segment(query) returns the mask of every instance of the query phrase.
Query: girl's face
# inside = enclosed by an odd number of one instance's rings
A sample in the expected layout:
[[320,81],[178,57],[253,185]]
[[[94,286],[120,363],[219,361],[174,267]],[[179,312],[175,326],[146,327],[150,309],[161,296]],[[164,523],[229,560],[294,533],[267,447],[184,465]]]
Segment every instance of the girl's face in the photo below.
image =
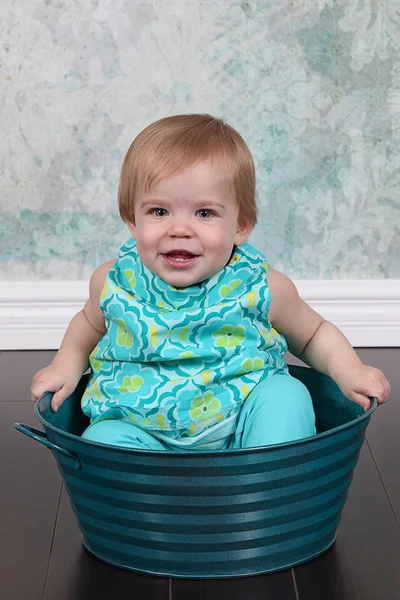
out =
[[206,279],[220,271],[228,263],[234,245],[241,245],[251,231],[252,225],[238,225],[238,211],[232,186],[218,167],[208,162],[202,162],[166,180],[160,182],[147,192],[138,194],[135,203],[135,225],[129,222],[128,227],[137,244],[137,248],[140,258],[147,268],[174,287],[186,287]]

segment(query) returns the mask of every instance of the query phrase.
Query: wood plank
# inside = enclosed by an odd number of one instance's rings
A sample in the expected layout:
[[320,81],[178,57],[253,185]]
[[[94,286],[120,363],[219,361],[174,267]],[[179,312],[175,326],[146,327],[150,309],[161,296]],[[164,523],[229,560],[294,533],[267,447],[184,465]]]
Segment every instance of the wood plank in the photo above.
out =
[[225,579],[198,579],[194,580],[186,579],[172,579],[172,600],[205,600],[241,600],[245,599],[258,600],[296,600],[296,595],[293,580],[292,571],[290,569],[274,573],[241,578]]
[[334,547],[322,556],[294,569],[299,600],[378,600],[382,599],[395,600],[400,597],[400,532],[369,449],[366,443],[362,449],[359,462],[356,468],[347,503],[344,509],[336,543]]
[[400,374],[399,370],[400,360],[400,348],[386,348],[382,349],[360,349],[358,353],[361,359],[366,363],[381,369],[385,374],[391,385],[391,397],[387,403],[375,411],[367,431],[367,438],[375,461],[398,522],[400,525],[400,468],[399,464],[400,450],[400,438],[399,434],[400,426]]
[[169,600],[169,579],[149,576],[113,567],[95,558],[84,549],[74,513],[71,509],[67,493],[63,490],[51,557],[44,600],[109,600],[113,598],[120,600],[144,599],[155,600]]
[[37,428],[38,424],[33,412],[32,402],[2,402],[0,406],[0,597],[6,600],[41,600],[49,557],[61,488],[61,480],[53,457],[47,449],[17,432],[13,427],[14,422],[21,422]]
[[296,597],[291,570],[287,570],[276,573],[245,578],[225,579],[218,579],[210,580],[206,579],[188,580],[172,580],[172,600],[222,600],[277,600],[296,600]]
[[23,402],[31,402],[30,395],[30,389],[32,380],[35,373],[50,364],[56,353],[55,351],[0,351],[0,367],[1,379],[0,402],[8,402],[12,401]]

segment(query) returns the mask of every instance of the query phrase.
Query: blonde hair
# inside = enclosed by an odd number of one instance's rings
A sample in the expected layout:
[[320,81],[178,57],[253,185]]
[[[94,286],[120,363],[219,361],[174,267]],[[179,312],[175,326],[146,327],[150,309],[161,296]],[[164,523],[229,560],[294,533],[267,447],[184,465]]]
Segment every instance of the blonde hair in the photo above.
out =
[[125,222],[134,222],[134,201],[138,190],[149,191],[152,186],[204,160],[217,160],[225,169],[227,174],[231,179],[239,211],[239,222],[254,226],[257,221],[257,210],[255,196],[255,170],[252,156],[245,142],[238,132],[222,120],[207,114],[187,114],[163,118],[146,127],[133,141],[124,159],[120,179],[118,196],[120,215]]

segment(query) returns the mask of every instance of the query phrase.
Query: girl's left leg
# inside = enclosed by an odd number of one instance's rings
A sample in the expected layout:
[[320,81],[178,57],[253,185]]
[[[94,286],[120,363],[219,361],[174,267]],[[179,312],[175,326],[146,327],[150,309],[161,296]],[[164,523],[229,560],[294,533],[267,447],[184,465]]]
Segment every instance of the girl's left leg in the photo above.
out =
[[315,416],[311,397],[306,387],[298,380],[288,374],[284,373],[274,375],[263,380],[254,388],[245,401],[242,407],[238,418],[236,430],[229,443],[229,448],[257,447],[287,442],[315,435]]

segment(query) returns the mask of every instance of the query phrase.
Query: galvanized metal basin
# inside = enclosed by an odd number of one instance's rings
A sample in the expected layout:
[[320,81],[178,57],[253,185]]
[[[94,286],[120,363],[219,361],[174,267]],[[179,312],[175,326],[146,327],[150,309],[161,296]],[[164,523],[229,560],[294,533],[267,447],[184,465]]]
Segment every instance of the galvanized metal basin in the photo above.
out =
[[75,392],[67,399],[57,413],[52,412],[50,406],[52,394],[45,394],[35,406],[36,415],[46,433],[16,423],[16,429],[51,448],[66,486],[86,548],[100,559],[120,567],[156,575],[187,578],[212,578],[246,576],[288,568],[311,559],[327,550],[334,542],[342,511],[370,418],[377,405],[376,399],[366,414],[362,408],[346,399],[331,379],[305,367],[290,367],[291,374],[305,383],[311,393],[317,418],[317,435],[300,441],[252,449],[176,453],[127,449],[86,441],[79,437],[89,423],[79,407],[88,376],[83,377]]

